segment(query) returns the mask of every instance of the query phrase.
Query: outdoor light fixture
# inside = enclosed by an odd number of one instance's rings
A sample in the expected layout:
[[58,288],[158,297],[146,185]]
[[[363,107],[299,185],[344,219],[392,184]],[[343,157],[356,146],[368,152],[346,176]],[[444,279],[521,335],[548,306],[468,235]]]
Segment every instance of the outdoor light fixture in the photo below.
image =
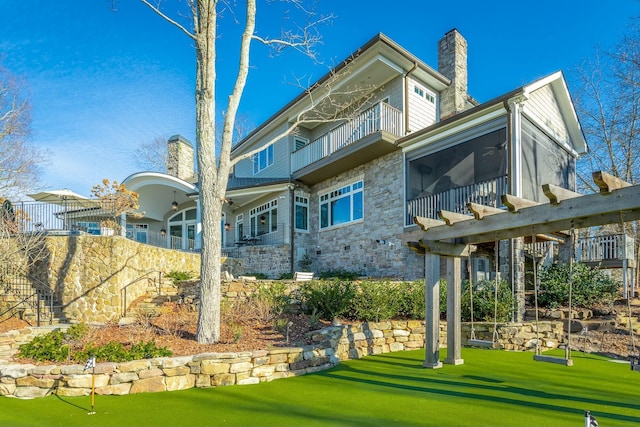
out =
[[225,223],[224,226],[225,231],[229,231],[231,226],[230,225],[229,223]]
[[174,199],[171,205],[172,212],[173,211],[177,211],[178,207],[178,204],[176,200],[176,192],[174,189]]
[[166,236],[166,229],[164,228],[163,227],[160,231],[161,236],[164,236],[162,237]]
[[262,214],[259,218],[260,220],[260,224],[263,225],[265,224],[266,217],[263,215]]

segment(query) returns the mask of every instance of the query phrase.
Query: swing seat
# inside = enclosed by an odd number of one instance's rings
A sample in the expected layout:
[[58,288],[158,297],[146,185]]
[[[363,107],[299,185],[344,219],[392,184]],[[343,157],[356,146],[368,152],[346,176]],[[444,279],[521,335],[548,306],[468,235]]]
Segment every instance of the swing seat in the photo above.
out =
[[492,341],[486,340],[474,339],[470,339],[467,341],[467,345],[476,347],[489,348],[497,348],[496,343]]
[[552,356],[538,355],[534,355],[534,360],[536,361],[552,363],[560,364],[566,366],[573,366],[573,361],[574,360],[565,358]]

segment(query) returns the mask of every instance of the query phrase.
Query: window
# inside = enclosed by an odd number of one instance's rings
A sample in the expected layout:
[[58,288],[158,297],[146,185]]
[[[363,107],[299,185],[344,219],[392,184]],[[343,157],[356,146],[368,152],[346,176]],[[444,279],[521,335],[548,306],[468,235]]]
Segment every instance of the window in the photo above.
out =
[[363,218],[363,181],[358,181],[327,193],[320,196],[320,228],[323,229],[360,220]]
[[244,237],[243,230],[243,214],[240,214],[236,216],[236,241],[240,241]]
[[268,233],[277,231],[277,199],[276,199],[250,210],[250,225],[251,237],[259,236]]
[[134,224],[126,223],[126,237],[137,242],[143,243],[147,243],[148,224]]
[[257,174],[269,166],[273,164],[274,160],[274,150],[272,144],[258,153],[254,154],[253,159],[253,171],[254,175]]
[[414,91],[418,96],[423,97],[428,101],[431,103],[435,103],[435,96],[431,93],[427,91],[416,85],[414,85]]
[[308,231],[308,220],[309,198],[297,195],[295,197],[295,209],[294,213],[295,219],[295,229],[299,231]]
[[294,151],[296,151],[302,148],[309,143],[309,139],[298,136],[294,136]]
[[94,235],[100,235],[100,224],[97,222],[92,222],[80,221],[76,223],[79,230]]

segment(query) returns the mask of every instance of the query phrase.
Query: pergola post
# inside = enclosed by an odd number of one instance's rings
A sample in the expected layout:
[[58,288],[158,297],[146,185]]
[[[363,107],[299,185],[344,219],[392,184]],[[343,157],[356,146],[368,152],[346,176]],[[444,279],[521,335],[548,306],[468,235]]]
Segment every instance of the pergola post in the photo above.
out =
[[465,362],[461,357],[461,284],[462,280],[461,275],[461,258],[450,256],[446,258],[447,268],[447,272],[446,276],[447,280],[447,357],[444,363],[455,365],[460,365]]
[[440,255],[427,252],[425,255],[425,299],[426,306],[425,323],[425,360],[422,366],[433,369],[441,368],[442,364],[439,359],[439,343],[440,333],[439,318],[440,314],[439,303],[440,262]]

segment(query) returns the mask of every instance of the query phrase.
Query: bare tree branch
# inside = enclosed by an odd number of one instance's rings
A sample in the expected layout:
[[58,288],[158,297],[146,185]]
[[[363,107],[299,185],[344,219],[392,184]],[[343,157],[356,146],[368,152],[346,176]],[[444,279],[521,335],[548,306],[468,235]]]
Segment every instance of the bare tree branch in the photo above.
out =
[[189,37],[195,40],[195,35],[181,24],[170,17],[160,10],[160,2],[158,1],[156,6],[152,4],[147,0],[139,0],[146,5],[157,14],[165,20],[179,29]]

